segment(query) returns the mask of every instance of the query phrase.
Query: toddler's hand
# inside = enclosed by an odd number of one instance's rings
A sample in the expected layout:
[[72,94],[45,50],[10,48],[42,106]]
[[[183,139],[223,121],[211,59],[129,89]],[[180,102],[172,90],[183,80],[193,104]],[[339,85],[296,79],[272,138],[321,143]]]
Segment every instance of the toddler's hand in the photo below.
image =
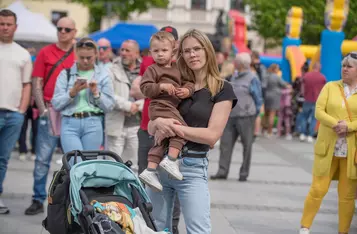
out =
[[173,84],[165,83],[164,84],[160,84],[160,89],[161,91],[165,91],[170,95],[174,95],[175,93],[176,88],[175,88]]
[[188,97],[189,97],[190,94],[189,89],[185,88],[180,88],[176,89],[176,96],[182,99],[184,99]]

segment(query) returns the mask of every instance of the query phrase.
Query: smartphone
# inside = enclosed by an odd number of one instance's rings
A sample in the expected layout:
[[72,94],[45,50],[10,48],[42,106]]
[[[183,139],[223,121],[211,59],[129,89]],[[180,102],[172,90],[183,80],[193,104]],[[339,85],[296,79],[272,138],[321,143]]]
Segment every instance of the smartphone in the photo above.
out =
[[86,78],[82,77],[77,77],[77,81],[81,83],[82,84],[87,83],[88,80]]

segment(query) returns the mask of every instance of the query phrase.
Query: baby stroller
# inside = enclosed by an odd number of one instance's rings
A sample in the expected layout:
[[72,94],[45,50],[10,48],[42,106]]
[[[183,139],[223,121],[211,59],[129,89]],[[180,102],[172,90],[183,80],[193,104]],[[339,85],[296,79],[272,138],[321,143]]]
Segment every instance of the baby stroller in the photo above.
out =
[[[121,158],[113,152],[109,151],[73,151],[64,155],[62,159],[63,165],[60,171],[55,172],[49,189],[48,202],[47,217],[42,223],[46,230],[53,234],[75,234],[80,233],[89,234],[114,233],[119,234],[126,233],[118,223],[108,219],[107,221],[112,232],[103,231],[103,227],[99,227],[103,221],[103,214],[100,214],[102,220],[98,219],[99,215],[91,202],[94,201],[104,204],[110,202],[120,203],[130,210],[133,209],[139,210],[141,220],[145,221],[146,227],[153,231],[157,231],[150,213],[152,210],[152,206],[148,197],[141,183],[137,177],[130,169],[130,161],[124,164]],[[112,157],[115,161],[98,159],[98,156]],[[74,162],[72,168],[69,164],[69,159]],[[77,163],[79,156],[82,161]]]

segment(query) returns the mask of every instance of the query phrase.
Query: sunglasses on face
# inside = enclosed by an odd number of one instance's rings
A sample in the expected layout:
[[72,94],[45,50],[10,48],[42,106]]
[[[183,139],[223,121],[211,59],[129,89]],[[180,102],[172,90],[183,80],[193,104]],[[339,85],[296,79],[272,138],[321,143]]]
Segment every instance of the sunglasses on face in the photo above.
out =
[[98,49],[101,50],[101,49],[105,51],[110,47],[107,46],[99,46]]
[[64,30],[65,33],[68,33],[72,31],[73,29],[72,28],[62,27],[57,27],[57,31],[60,32],[62,32]]
[[85,42],[78,42],[76,45],[77,48],[85,47],[96,48],[95,44],[92,42],[89,41]]

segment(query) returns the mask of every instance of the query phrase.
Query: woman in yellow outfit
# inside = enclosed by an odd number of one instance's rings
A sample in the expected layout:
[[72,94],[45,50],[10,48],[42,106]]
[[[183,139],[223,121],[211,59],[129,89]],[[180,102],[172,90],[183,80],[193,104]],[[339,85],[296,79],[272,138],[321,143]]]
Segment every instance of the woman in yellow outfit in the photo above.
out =
[[[309,230],[316,215],[319,209],[323,198],[328,191],[332,179],[338,179],[339,215],[339,234],[348,234],[355,209],[355,196],[357,185],[357,168],[355,164],[357,120],[357,53],[350,53],[342,60],[342,80],[327,83],[322,90],[319,96],[316,104],[315,117],[320,123],[317,140],[314,149],[313,181],[309,192],[306,199],[301,224],[300,234],[310,234]],[[347,105],[345,103],[346,99]]]

